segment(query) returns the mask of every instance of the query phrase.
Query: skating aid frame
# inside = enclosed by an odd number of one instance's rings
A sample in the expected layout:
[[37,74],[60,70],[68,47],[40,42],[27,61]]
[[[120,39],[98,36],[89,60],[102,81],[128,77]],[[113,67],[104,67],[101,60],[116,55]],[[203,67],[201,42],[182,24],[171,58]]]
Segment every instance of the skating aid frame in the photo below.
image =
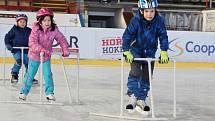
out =
[[[32,102],[34,101],[11,101],[13,100],[5,101],[0,101],[0,103],[7,103],[24,104],[31,104],[48,105],[64,105],[63,103],[59,103],[51,102],[52,103],[42,101],[42,97],[43,81],[43,74],[42,70],[43,66],[43,56],[41,55],[40,54],[41,58],[40,62],[41,60],[40,77],[40,98],[38,103],[38,101]],[[69,104],[72,104],[71,90],[69,84],[68,79],[65,68],[64,61],[64,57],[62,57],[61,48],[53,48],[53,54],[58,54],[61,59],[62,63],[62,67],[66,83],[68,91],[69,97]],[[77,90],[76,99],[76,103],[79,103],[79,70],[80,60],[79,49],[73,48],[69,48],[70,54],[78,56],[77,57],[77,77],[76,92]],[[6,86],[5,83],[6,82],[5,73],[6,55],[6,47],[5,49],[3,61],[4,62],[3,69],[3,76],[4,86]],[[22,60],[22,65],[23,63],[23,55],[24,49],[28,49],[28,47],[14,47],[12,48],[21,49],[22,55],[21,54]],[[23,80],[24,79],[23,75],[24,71],[23,66],[21,67],[22,73],[21,79]]]
[[[153,94],[152,85],[152,79],[151,66],[151,62],[154,61],[159,61],[159,59],[149,58],[135,58],[134,61],[146,61],[148,64],[149,79],[150,87],[150,93],[151,109],[151,118],[139,118],[133,117],[123,116],[123,99],[124,92],[123,88],[124,82],[124,59],[122,56],[121,63],[121,83],[120,100],[120,114],[118,115],[98,114],[100,113],[89,113],[92,115],[106,117],[112,118],[116,118],[132,120],[164,120],[168,120],[168,118],[159,118],[155,117],[154,108]],[[176,77],[176,61],[173,59],[171,59],[169,60],[173,62],[173,118],[176,118],[176,85],[175,87],[176,83],[175,79]]]

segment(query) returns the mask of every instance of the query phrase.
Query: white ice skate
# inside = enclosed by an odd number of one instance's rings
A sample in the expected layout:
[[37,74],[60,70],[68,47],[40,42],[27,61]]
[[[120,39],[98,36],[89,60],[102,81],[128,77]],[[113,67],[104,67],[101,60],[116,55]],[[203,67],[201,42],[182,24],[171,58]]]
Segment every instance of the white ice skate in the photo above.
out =
[[137,100],[137,104],[135,110],[136,108],[136,111],[144,115],[149,115],[150,111],[150,107],[148,106],[144,100]]
[[56,99],[54,95],[55,94],[48,94],[50,95],[46,95],[46,98],[49,102],[57,100]]
[[26,100],[26,95],[24,93],[20,93],[19,95],[19,99],[22,100],[26,101],[24,100]]
[[127,106],[126,104],[126,109],[128,112],[129,113],[133,113],[136,106],[137,100],[137,98],[133,95],[135,94],[133,94],[129,96],[129,102]]

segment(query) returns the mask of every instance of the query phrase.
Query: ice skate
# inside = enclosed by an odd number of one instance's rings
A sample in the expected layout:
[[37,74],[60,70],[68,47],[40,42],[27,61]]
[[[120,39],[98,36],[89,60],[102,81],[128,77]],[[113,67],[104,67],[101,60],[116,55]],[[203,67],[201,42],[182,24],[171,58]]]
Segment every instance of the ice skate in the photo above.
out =
[[56,100],[55,96],[53,95],[55,94],[48,94],[50,95],[46,95],[46,98],[48,102],[51,102]]
[[12,74],[11,80],[11,84],[14,85],[16,85],[18,82],[18,74]]
[[25,101],[26,99],[26,95],[24,93],[20,93],[19,95],[19,99]]
[[133,95],[135,94],[133,94],[128,97],[130,98],[129,101],[128,105],[126,105],[126,110],[129,112],[127,113],[132,113],[135,111],[132,109],[135,109],[137,101],[137,98]]
[[136,111],[144,115],[148,115],[150,111],[150,107],[148,106],[144,100],[137,100],[137,105],[135,109],[136,109]]
[[40,82],[36,79],[33,79],[32,83],[35,85],[38,85],[39,83]]

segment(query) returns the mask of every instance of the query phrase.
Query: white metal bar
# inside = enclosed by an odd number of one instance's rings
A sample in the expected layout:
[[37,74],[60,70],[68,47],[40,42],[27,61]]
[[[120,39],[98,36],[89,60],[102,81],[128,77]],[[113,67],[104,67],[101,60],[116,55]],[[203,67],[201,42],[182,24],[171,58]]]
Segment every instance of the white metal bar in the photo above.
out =
[[150,102],[151,100],[151,106],[152,118],[155,118],[154,110],[154,106],[153,95],[152,82],[152,74],[151,70],[152,72],[151,67],[151,62],[153,62],[149,59],[148,61],[147,59],[148,67],[149,76],[148,74],[149,78],[150,94],[150,99],[151,97]]
[[121,94],[120,99],[121,97],[120,102],[120,116],[123,116],[123,101],[124,97],[123,99],[124,88],[123,90],[124,84],[124,59],[122,56],[121,61],[121,88],[120,86],[121,89],[120,96]]
[[174,63],[173,68],[174,66],[173,73],[173,102],[174,100],[173,105],[173,117],[176,118],[176,62],[177,61],[173,60],[173,65]]
[[151,121],[160,121],[169,120],[166,118],[144,118],[130,117],[131,116],[127,117],[129,116],[124,116],[110,115],[95,113],[89,113],[92,115],[105,117],[112,118],[126,119],[131,120],[135,120],[144,121],[142,120]]
[[134,58],[134,61],[159,61],[159,59],[153,58]]
[[40,65],[41,63],[40,67],[41,65],[40,70],[40,102],[42,102],[42,97],[43,83],[43,58],[44,54],[42,51],[40,54]]
[[57,105],[61,106],[65,105],[62,103],[48,102],[39,102],[25,101],[0,101],[0,103],[6,103],[19,104],[31,104],[44,105]]
[[30,47],[12,47],[15,49],[28,49]]
[[64,58],[60,55],[59,55],[61,59],[62,63],[62,67],[63,69],[64,75],[66,82],[67,87],[69,96],[69,103],[72,104],[72,100],[71,91],[68,80],[65,68],[64,63]]
[[3,74],[4,86],[6,83],[5,84],[6,81],[6,77],[5,79],[6,75],[5,77],[6,70],[5,72],[6,67],[5,69],[6,63],[6,47],[4,51],[3,66]]
[[22,72],[21,73],[21,79],[24,80],[24,76],[23,78],[24,72],[24,67],[23,69],[24,63],[24,51],[22,47],[21,49],[21,64],[22,62],[21,68]]
[[79,92],[80,94],[79,87],[79,74],[80,66],[79,68],[80,62],[80,56],[78,52],[77,57],[77,83],[76,87],[77,91],[76,89],[77,93],[76,102],[79,103]]

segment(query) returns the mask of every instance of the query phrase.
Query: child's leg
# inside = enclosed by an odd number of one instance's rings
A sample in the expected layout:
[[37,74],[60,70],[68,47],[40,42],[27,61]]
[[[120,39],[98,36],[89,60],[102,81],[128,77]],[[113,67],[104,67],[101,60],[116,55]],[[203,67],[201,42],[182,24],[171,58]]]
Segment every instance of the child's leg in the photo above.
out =
[[133,94],[132,93],[136,96],[134,97],[139,97],[139,81],[141,74],[141,64],[136,62],[132,62],[134,63],[131,63],[131,69],[129,74],[128,81],[127,85],[129,93]]
[[[145,100],[148,94],[149,89],[150,91],[149,76],[148,67],[148,63],[143,63],[142,66],[142,76],[140,82],[140,98],[139,96],[140,100]],[[151,65],[151,75],[153,73],[154,67],[154,62],[152,62]]]
[[51,68],[51,64],[49,59],[47,62],[46,60],[43,64],[43,74],[45,82],[45,94],[47,95],[55,93],[54,92],[54,85],[52,75]]
[[[28,55],[27,53],[24,53],[24,58],[23,62],[25,66],[26,69],[26,73],[28,69],[28,64],[29,60]],[[33,84],[38,84],[39,83],[38,80],[34,79],[33,80]]]
[[14,74],[18,75],[19,73],[20,67],[21,69],[22,61],[21,56],[21,52],[17,51],[19,52],[13,53],[13,56],[15,60],[15,62],[12,68],[11,74],[13,75]]
[[23,54],[24,58],[23,56],[23,62],[25,66],[26,70],[27,73],[28,67],[28,63],[29,61],[28,54],[26,53]]
[[38,68],[40,64],[40,62],[32,60],[29,60],[29,63],[27,73],[25,74],[24,81],[22,87],[20,91],[20,93],[24,93],[26,95],[28,94],[32,85],[32,82],[38,70]]

